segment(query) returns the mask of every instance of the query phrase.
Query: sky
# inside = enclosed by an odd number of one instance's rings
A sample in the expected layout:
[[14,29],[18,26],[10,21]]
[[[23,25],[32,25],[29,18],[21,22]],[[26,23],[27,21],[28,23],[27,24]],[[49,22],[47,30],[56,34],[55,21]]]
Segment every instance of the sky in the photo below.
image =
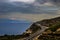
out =
[[[59,10],[60,12],[60,8],[59,5],[60,7],[59,2],[60,4],[59,0],[55,1],[57,0],[0,0],[0,18],[8,18],[6,19],[10,18],[9,19],[13,18],[15,20],[16,19],[20,20],[19,19],[29,20],[34,22],[48,18],[56,17],[60,15]],[[38,18],[37,19],[37,17],[38,17]]]
[[9,0],[12,2],[16,1],[19,2],[19,1],[22,2],[34,2],[36,0]]
[[[0,0],[0,22],[1,24],[0,24],[0,29],[1,29],[0,32],[2,32],[0,34],[6,32],[8,34],[8,33],[11,32],[11,31],[8,32],[8,31],[5,30],[4,32],[3,29],[4,27],[11,25],[11,28],[10,29],[15,25],[12,25],[10,23],[16,24],[15,23],[17,23],[16,26],[19,22],[20,26],[18,27],[15,26],[17,28],[16,30],[18,29],[18,30],[20,30],[19,32],[22,32],[27,29],[32,22],[36,22],[36,21],[39,21],[44,19],[50,19],[50,18],[59,17],[60,16],[60,0]],[[8,25],[6,25],[6,23],[8,23]],[[25,23],[29,23],[25,25]],[[23,23],[23,25],[20,24]],[[20,26],[23,26],[20,28]],[[9,28],[7,27],[8,30]],[[25,25],[25,27],[23,25]],[[19,27],[20,29],[18,29]],[[13,20],[13,21],[10,21]],[[5,25],[5,26],[2,26]],[[4,21],[4,20],[6,20]],[[25,27],[27,27],[25,28]],[[22,30],[21,29],[22,28]],[[23,30],[23,29],[25,29]],[[3,20],[3,21],[2,21]],[[4,23],[5,23],[5,24]],[[5,29],[6,29],[6,28]],[[13,28],[14,29],[14,28]],[[12,31],[13,32],[13,31]],[[17,32],[17,31],[16,32]],[[16,33],[15,34],[16,34]]]

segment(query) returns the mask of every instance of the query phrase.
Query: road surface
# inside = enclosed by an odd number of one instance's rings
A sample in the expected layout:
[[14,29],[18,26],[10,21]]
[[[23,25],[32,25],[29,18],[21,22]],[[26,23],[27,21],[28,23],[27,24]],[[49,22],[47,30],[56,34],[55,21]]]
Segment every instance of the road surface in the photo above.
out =
[[26,40],[33,40],[33,38],[37,36],[42,34],[47,28],[48,30],[48,27],[40,25],[41,24],[36,23],[36,25],[41,27],[41,29],[40,29],[36,32],[25,39]]

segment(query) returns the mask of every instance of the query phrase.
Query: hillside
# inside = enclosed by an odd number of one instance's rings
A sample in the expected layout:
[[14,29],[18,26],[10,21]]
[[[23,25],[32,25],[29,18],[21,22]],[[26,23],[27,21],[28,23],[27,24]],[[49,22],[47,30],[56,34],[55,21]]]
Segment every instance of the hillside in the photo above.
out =
[[56,24],[56,23],[60,22],[60,17],[56,17],[56,18],[49,19],[45,19],[41,21],[38,21],[32,24],[29,29],[26,30],[30,30],[34,32],[35,31],[41,27],[39,27],[35,24],[37,23],[40,24],[44,26],[49,27]]
[[[40,40],[45,40],[45,38],[47,38],[46,40],[48,40],[49,39],[49,40],[54,40],[56,39],[59,40],[60,37],[60,17],[52,18],[52,19],[46,19],[41,21],[36,22],[31,25],[30,28],[27,29],[26,31],[26,33],[30,33],[31,36],[33,33],[35,33],[38,29],[41,29],[39,26],[36,25],[38,23],[38,24],[41,24],[43,26],[49,27],[49,29],[47,29],[43,32],[42,35],[39,36],[38,39],[40,39]],[[59,35],[58,37],[57,35]],[[51,38],[51,37],[53,37]],[[53,35],[54,35],[54,36]],[[48,37],[48,38],[47,37]],[[42,38],[42,39],[41,38]],[[50,38],[50,39],[49,38]],[[53,39],[52,39],[53,38]]]

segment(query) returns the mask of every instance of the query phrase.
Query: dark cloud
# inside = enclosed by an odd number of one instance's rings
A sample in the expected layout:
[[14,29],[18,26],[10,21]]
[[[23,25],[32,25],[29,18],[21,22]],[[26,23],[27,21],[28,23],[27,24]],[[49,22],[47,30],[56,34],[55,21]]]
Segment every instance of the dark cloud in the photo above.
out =
[[36,0],[37,2],[42,3],[51,2],[51,3],[56,5],[60,5],[60,0]]
[[[14,12],[27,13],[31,13],[32,14],[37,13],[41,14],[42,13],[46,13],[51,14],[49,13],[53,13],[58,9],[55,10],[51,10],[55,8],[58,8],[56,7],[51,7],[47,6],[49,7],[45,6],[37,6],[38,5],[37,3],[35,7],[34,4],[30,4],[26,3],[28,4],[21,2],[17,2],[13,3],[1,2],[3,3],[0,2],[0,14],[5,14],[3,13],[7,14],[6,13]],[[44,3],[48,2],[45,0],[36,0],[36,2],[41,3],[39,5],[41,4],[44,5]],[[4,0],[0,0],[1,1],[5,1]],[[49,8],[50,10],[48,10]],[[51,8],[52,8],[52,9],[51,9]]]
[[60,2],[60,0],[50,0],[55,3],[56,3]]
[[40,2],[38,3],[42,4],[46,2],[48,1],[46,0],[36,0],[36,2]]
[[0,2],[8,2],[10,0],[0,0]]
[[60,5],[60,0],[36,0],[37,2],[42,3],[51,2],[51,3],[56,5]]
[[[0,2],[0,18],[13,18],[22,19],[26,20],[24,19],[29,20],[37,21],[43,18],[49,18],[57,15],[59,13],[57,12],[59,8],[57,7],[59,6],[54,6],[55,4],[51,5],[49,4],[54,2],[50,0],[49,1],[41,0],[36,0],[34,3],[30,4],[22,2],[16,2],[12,3],[4,2]],[[15,14],[15,12],[16,12],[16,13]],[[28,18],[28,16],[29,16],[29,17]]]
[[51,0],[49,1],[55,5],[60,6],[60,0]]

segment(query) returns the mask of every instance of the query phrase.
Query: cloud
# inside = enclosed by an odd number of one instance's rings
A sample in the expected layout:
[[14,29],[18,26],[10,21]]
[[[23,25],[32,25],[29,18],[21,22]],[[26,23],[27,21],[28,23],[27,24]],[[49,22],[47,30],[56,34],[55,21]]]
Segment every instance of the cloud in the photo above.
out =
[[[52,13],[55,12],[56,10],[58,10],[58,7],[51,6],[50,8],[49,5],[52,5],[50,3],[38,4],[38,5],[34,3],[34,4],[26,4],[21,2],[17,2],[16,5],[10,4],[10,3],[2,3],[0,4],[0,13],[11,13],[11,12],[30,13],[32,14],[38,13],[41,14],[41,13]],[[17,5],[17,6],[16,6]],[[40,5],[40,6],[39,6]]]
[[[48,0],[36,0],[34,3],[30,4],[22,2],[18,2],[10,3],[0,3],[0,14],[3,13],[18,12],[23,13],[33,13],[31,14],[40,13],[38,14],[45,13],[52,13],[56,11],[57,9],[58,11],[58,7],[54,7],[54,5],[49,2],[46,1]],[[51,6],[53,7],[48,7]],[[1,0],[3,1],[5,0]],[[53,9],[53,10],[52,11],[52,9]]]
[[60,6],[60,0],[50,0],[51,3],[55,5]]
[[56,3],[60,2],[60,0],[52,0],[50,1]]
[[36,0],[10,0],[10,2],[21,2],[28,3],[32,3]]
[[0,2],[9,2],[9,0],[0,0]]
[[60,10],[59,6],[56,6],[50,2],[53,0],[48,1],[40,0],[36,0],[34,3],[30,4],[22,2],[21,2],[7,3],[8,2],[4,3],[2,3],[4,2],[0,3],[0,18],[5,18],[12,19],[16,20],[14,19],[22,20],[20,19],[25,20],[35,21],[33,22],[38,21],[44,19],[55,17],[60,15],[59,9]]
[[44,3],[48,1],[46,0],[37,0],[35,1],[41,4],[42,4]]
[[16,13],[11,13],[13,14],[1,15],[0,14],[0,18],[4,18],[17,20],[27,20],[35,22],[38,21],[45,19],[53,18],[56,17],[60,16],[60,14],[28,14]]
[[[41,4],[42,4],[46,3],[51,4],[55,5],[60,6],[60,0],[37,0],[35,1]],[[50,3],[48,3],[48,2],[49,2]]]
[[50,6],[53,6],[53,4],[49,2],[47,2],[42,5]]

